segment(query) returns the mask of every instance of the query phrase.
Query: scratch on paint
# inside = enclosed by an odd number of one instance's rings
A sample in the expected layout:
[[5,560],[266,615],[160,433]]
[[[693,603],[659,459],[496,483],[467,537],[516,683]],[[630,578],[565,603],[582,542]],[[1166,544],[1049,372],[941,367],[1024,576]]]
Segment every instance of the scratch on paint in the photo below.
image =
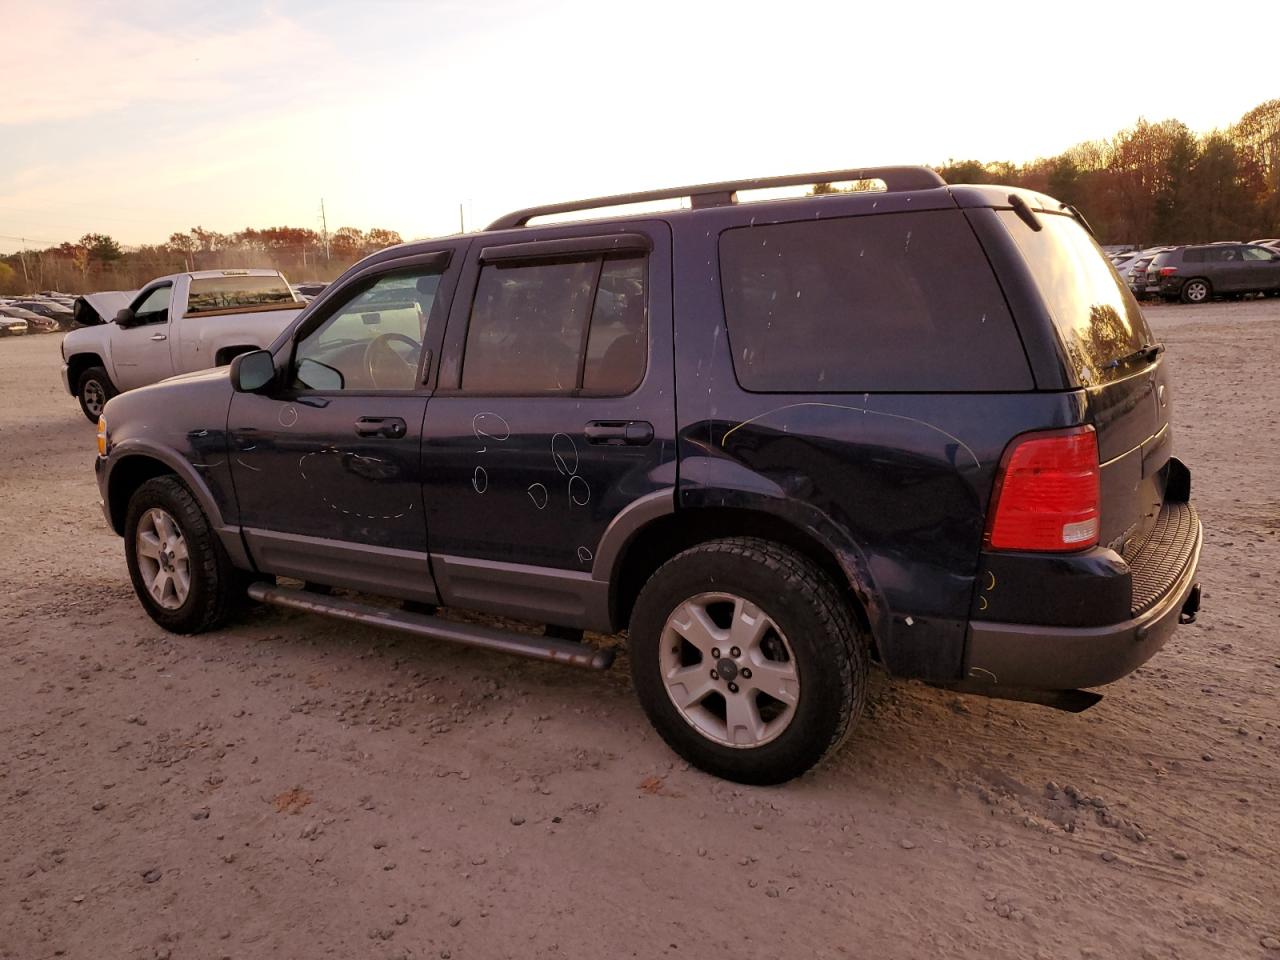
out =
[[730,429],[722,436],[721,443],[722,449],[732,434],[743,427],[789,409],[804,407],[817,407],[846,410],[905,421],[918,424],[943,435],[957,444],[972,458],[975,467],[980,467],[981,463],[972,449],[958,437],[926,421],[904,415],[872,410],[865,407],[819,402],[799,402],[781,406],[741,422]]

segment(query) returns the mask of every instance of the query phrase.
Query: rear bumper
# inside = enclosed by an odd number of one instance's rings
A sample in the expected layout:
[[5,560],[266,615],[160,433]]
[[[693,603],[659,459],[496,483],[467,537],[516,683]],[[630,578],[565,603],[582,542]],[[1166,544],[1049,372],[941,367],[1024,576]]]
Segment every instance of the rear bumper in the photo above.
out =
[[1106,684],[1123,677],[1151,658],[1167,641],[1185,611],[1193,618],[1199,604],[1199,589],[1196,579],[1203,535],[1199,520],[1192,515],[1194,526],[1192,547],[1166,589],[1136,615],[1119,623],[1093,627],[1070,627],[971,621],[966,644],[965,677],[971,681],[998,687],[1050,690],[1062,690]]

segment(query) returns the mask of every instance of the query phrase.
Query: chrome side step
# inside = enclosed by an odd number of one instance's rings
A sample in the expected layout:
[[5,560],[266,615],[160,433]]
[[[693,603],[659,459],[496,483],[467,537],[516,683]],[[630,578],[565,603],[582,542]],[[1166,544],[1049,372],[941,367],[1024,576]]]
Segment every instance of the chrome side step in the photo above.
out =
[[257,601],[318,614],[360,624],[394,630],[420,637],[458,643],[469,646],[596,670],[608,669],[614,660],[614,650],[593,648],[584,644],[542,636],[534,636],[472,624],[450,621],[437,616],[384,607],[256,581],[248,589],[249,596]]

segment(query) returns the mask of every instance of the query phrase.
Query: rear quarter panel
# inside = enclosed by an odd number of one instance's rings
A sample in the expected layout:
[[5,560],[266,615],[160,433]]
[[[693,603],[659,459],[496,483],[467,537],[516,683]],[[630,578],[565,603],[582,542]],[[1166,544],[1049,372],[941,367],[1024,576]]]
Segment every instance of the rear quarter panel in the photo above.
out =
[[[743,225],[729,214],[719,223],[712,218],[676,221],[676,353],[680,508],[740,507],[778,515],[820,540],[832,552],[865,610],[885,666],[896,675],[942,680],[961,677],[966,627],[992,484],[1002,454],[1011,437],[1027,431],[1079,424],[1085,416],[1081,391],[999,394],[762,394],[743,391],[736,380],[726,335],[717,246],[719,229]],[[878,208],[912,209],[904,196],[879,195]]]

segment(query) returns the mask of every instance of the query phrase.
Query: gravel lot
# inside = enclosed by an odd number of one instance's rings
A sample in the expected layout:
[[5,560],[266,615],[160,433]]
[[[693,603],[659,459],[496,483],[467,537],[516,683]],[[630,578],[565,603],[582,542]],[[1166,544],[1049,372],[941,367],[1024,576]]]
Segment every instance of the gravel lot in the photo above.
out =
[[1176,368],[1176,452],[1193,467],[1193,496],[1206,525],[1205,612],[1144,669],[1107,689],[1103,703],[1081,715],[967,697],[876,677],[869,714],[835,760],[785,788],[749,789],[714,780],[677,762],[647,725],[620,666],[598,675],[397,637],[270,609],[220,634],[176,638],[157,629],[132,598],[119,541],[103,524],[92,474],[93,431],[58,382],[58,336],[0,341],[0,674],[0,958],[298,958],[683,957],[1280,958],[1280,613],[1277,606],[1280,300],[1148,310]]

